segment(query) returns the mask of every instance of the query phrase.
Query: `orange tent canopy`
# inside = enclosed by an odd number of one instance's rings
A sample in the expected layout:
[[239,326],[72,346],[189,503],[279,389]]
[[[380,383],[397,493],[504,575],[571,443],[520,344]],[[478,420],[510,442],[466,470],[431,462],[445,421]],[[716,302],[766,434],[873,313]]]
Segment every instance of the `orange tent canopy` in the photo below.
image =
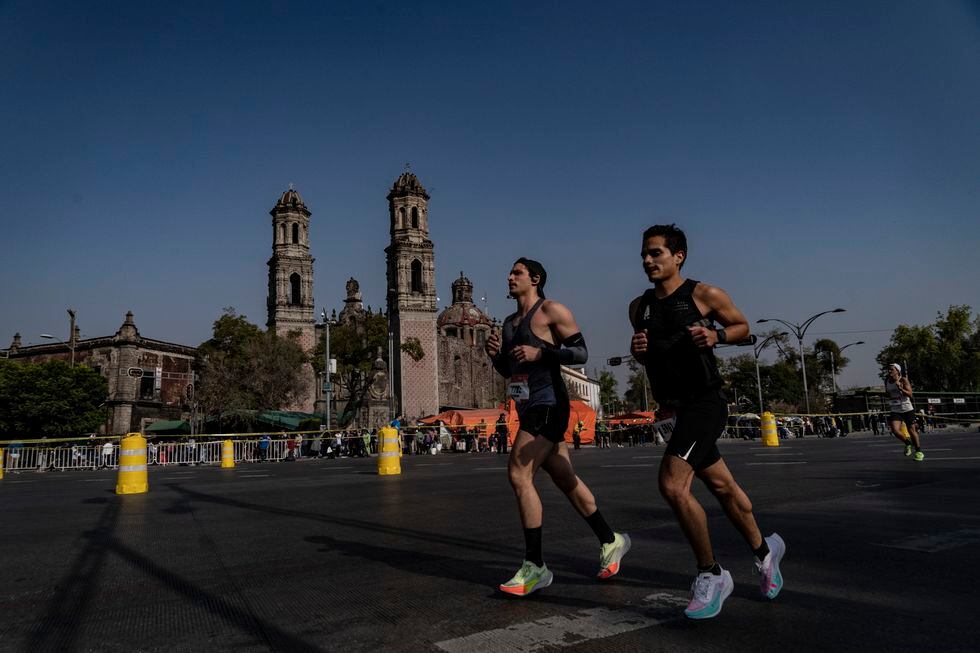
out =
[[[461,426],[468,428],[475,426],[479,427],[482,419],[485,427],[479,428],[481,437],[494,433],[497,419],[502,411],[507,414],[508,438],[509,444],[513,444],[519,429],[519,420],[513,399],[508,401],[506,407],[491,409],[453,409],[419,420],[422,424],[433,425],[441,419],[448,427]],[[573,430],[579,420],[583,421],[583,428],[580,434],[581,443],[586,444],[594,442],[596,418],[595,411],[587,404],[578,400],[571,400],[569,420],[565,434],[565,441],[571,444]]]
[[610,426],[625,426],[654,423],[656,416],[655,411],[632,411],[630,412],[611,416],[604,421]]

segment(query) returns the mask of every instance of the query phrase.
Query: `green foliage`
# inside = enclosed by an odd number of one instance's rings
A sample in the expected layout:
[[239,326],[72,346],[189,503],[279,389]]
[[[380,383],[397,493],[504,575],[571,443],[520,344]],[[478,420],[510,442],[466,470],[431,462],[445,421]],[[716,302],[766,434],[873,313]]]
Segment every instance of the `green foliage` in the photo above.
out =
[[34,364],[0,360],[0,436],[21,438],[40,437],[77,436],[97,431],[106,419],[107,384],[102,376],[86,366],[78,365],[73,368],[61,361],[50,361]]
[[[388,328],[387,318],[381,313],[369,313],[365,317],[364,321],[355,326],[339,324],[330,328],[330,356],[337,361],[337,371],[331,377],[331,381],[334,385],[334,396],[342,396],[347,398],[346,408],[338,417],[338,425],[342,427],[347,425],[355,416],[369,388],[373,364],[380,350],[383,359],[387,360]],[[324,345],[322,337],[317,343],[313,356],[313,363],[317,371],[324,371]]]
[[401,350],[410,356],[414,361],[418,362],[424,357],[425,353],[418,338],[412,337],[408,337],[400,346]]
[[625,410],[653,410],[655,407],[655,402],[651,399],[647,386],[646,372],[643,367],[634,360],[630,359],[628,365],[630,370],[630,374],[627,381],[627,388],[624,394],[623,402]]
[[610,411],[619,402],[619,398],[617,390],[618,386],[618,382],[614,375],[606,369],[598,374],[598,379],[600,390],[600,405],[607,407]]
[[895,329],[887,346],[880,351],[876,359],[883,368],[894,361],[901,364],[916,387],[937,391],[980,391],[980,317],[973,319],[969,305],[949,306],[946,316],[938,312],[936,322],[927,326],[915,326],[901,325]]
[[196,397],[206,413],[242,409],[264,410],[286,408],[307,391],[308,381],[303,369],[310,359],[296,340],[297,333],[291,333],[285,338],[263,331],[247,321],[246,317],[237,315],[233,308],[226,308],[223,315],[214,323],[212,338],[200,346],[198,350],[201,379],[197,389]]

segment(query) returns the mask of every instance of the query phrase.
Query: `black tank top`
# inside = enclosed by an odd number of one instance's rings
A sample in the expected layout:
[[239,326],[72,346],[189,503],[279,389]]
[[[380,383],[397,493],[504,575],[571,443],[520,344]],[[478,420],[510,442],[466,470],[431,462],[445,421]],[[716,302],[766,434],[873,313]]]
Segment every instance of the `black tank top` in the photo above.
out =
[[653,396],[660,404],[668,404],[688,400],[718,389],[723,385],[712,349],[696,346],[687,329],[692,326],[714,327],[713,321],[703,316],[694,301],[693,292],[699,281],[688,279],[670,295],[661,299],[657,298],[654,289],[647,290],[642,296],[634,318],[634,331],[647,330],[648,348],[645,366]]
[[[557,357],[553,357],[554,362],[549,364],[541,360],[530,362],[517,363],[511,359],[511,377],[508,384],[508,393],[514,400],[519,414],[534,406],[553,406],[563,401],[567,402],[568,398]],[[535,335],[530,328],[531,320],[545,299],[541,298],[515,327],[514,323],[517,313],[513,314],[505,320],[502,333],[502,351],[506,356],[515,345],[527,345],[544,349],[556,350],[557,346],[543,340]]]

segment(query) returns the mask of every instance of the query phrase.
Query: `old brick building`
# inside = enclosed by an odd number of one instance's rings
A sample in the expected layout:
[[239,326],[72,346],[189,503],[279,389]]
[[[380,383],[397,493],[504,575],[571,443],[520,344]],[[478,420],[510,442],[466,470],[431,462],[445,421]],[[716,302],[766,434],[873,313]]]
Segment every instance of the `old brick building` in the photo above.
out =
[[141,431],[146,425],[159,419],[189,419],[193,395],[195,348],[141,336],[134,322],[132,313],[128,312],[123,323],[114,336],[80,339],[77,324],[67,342],[22,347],[20,335],[16,333],[7,354],[10,359],[33,363],[51,360],[73,361],[77,365],[84,364],[107,378],[106,421],[102,431],[113,434]]
[[434,246],[429,238],[428,203],[430,196],[414,174],[406,172],[398,177],[387,196],[389,205],[390,243],[385,250],[387,261],[387,301],[389,325],[397,347],[392,365],[394,390],[399,412],[410,418],[435,414],[439,409],[439,380]]
[[496,373],[484,351],[484,345],[491,332],[500,333],[499,324],[473,303],[473,283],[460,272],[460,276],[452,284],[452,304],[438,316],[439,398],[440,408],[483,408],[492,407],[504,399],[504,380]]

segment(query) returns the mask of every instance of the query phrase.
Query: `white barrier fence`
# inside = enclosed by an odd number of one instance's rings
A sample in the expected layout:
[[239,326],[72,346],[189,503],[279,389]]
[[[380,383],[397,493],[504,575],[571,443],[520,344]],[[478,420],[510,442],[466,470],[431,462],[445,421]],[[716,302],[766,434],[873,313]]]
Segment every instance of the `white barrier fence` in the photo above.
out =
[[[43,447],[9,446],[4,449],[3,467],[5,471],[15,472],[26,471],[61,471],[79,469],[115,469],[118,465],[118,444],[108,445],[73,445],[69,447]],[[204,442],[173,442],[147,443],[147,461],[149,465],[220,465],[223,441],[208,441]],[[290,439],[267,440],[267,446],[260,446],[260,440],[234,440],[234,462],[282,461],[290,457]],[[323,440],[323,451],[326,451],[328,440]]]

